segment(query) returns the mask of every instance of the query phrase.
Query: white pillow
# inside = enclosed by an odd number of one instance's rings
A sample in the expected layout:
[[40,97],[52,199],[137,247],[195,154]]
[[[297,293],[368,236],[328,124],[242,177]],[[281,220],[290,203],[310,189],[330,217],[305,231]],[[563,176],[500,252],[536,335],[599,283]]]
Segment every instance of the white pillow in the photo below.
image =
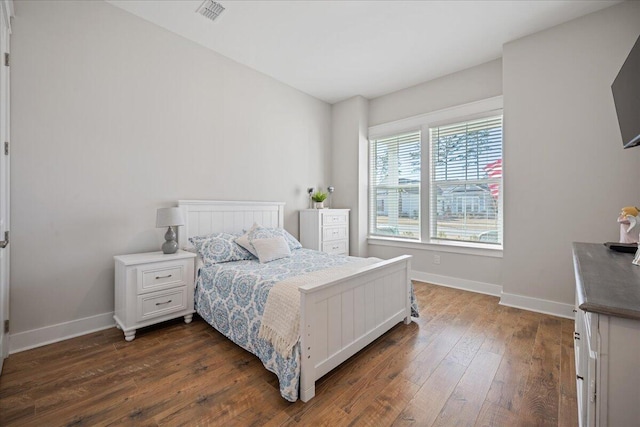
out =
[[260,263],[267,263],[279,259],[288,257],[291,255],[291,251],[287,242],[281,235],[276,237],[252,240],[251,242],[256,251]]
[[279,236],[283,236],[291,251],[302,247],[299,241],[295,239],[292,235],[282,228],[270,228],[264,227],[256,223],[255,222],[250,229],[240,237],[236,238],[235,242],[256,257],[258,256],[252,244],[253,241],[257,239],[271,238]]

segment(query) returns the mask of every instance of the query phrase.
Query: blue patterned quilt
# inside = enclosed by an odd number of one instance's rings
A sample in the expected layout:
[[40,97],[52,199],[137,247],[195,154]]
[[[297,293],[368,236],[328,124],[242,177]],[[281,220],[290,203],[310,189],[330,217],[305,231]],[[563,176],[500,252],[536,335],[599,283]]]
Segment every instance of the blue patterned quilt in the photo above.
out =
[[[261,321],[269,291],[274,284],[286,278],[347,264],[355,261],[359,258],[332,255],[307,249],[295,249],[290,257],[277,260],[262,265],[256,260],[246,260],[207,265],[200,269],[196,285],[195,300],[196,310],[209,324],[240,346],[259,357],[266,368],[276,374],[279,380],[281,396],[292,402],[298,400],[300,372],[300,352],[299,343],[294,347],[292,356],[286,359],[276,352],[270,343],[258,337]],[[417,307],[412,307],[412,315],[417,315]]]

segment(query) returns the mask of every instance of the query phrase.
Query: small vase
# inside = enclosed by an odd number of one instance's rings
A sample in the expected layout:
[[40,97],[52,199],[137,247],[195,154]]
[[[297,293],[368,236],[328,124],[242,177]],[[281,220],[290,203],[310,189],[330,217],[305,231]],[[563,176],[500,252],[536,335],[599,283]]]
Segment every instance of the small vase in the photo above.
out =
[[323,209],[324,207],[324,203],[323,201],[321,202],[314,202],[314,205],[316,209]]

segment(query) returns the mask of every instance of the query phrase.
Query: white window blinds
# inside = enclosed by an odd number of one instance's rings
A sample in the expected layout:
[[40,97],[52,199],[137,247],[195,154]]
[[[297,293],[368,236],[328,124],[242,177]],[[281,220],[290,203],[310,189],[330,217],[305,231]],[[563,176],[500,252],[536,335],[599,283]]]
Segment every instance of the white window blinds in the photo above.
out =
[[370,235],[389,236],[411,239],[420,239],[420,181],[421,159],[421,136],[420,131],[416,131],[370,141],[369,173],[370,185],[369,227]]
[[502,115],[430,128],[431,165],[430,202],[430,229],[431,239],[463,241],[502,245]]

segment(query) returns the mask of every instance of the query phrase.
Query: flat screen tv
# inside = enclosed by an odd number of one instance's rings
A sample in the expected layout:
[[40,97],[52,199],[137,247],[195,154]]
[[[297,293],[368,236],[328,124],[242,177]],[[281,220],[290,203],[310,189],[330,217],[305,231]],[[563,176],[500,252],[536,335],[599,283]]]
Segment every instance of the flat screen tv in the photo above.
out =
[[612,89],[619,125],[621,132],[624,148],[628,148],[640,145],[640,37],[639,37],[628,56],[614,81],[612,85]]

